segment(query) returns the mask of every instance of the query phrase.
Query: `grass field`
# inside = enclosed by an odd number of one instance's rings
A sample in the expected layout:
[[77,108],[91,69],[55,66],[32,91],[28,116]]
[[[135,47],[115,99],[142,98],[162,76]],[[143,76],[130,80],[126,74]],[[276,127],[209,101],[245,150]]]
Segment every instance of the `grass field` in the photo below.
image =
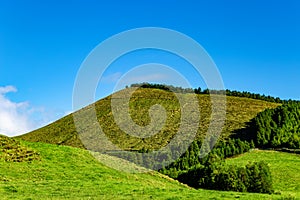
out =
[[231,199],[235,198],[244,199],[284,199],[289,196],[281,195],[253,194],[247,193],[225,192],[205,190],[195,190],[179,183],[156,172],[140,173],[135,174],[118,171],[107,167],[97,161],[88,151],[77,148],[49,144],[37,143],[21,142],[21,145],[38,152],[40,156],[40,160],[35,160],[28,162],[11,162],[0,159],[0,198],[3,199]]
[[273,179],[273,186],[276,193],[284,194],[286,196],[290,196],[291,198],[296,197],[300,199],[300,155],[288,153],[274,151],[258,150],[253,150],[253,151],[246,153],[235,158],[228,159],[225,161],[229,164],[233,164],[237,165],[242,166],[246,165],[248,161],[254,162],[255,161],[265,161],[269,164],[271,171]]

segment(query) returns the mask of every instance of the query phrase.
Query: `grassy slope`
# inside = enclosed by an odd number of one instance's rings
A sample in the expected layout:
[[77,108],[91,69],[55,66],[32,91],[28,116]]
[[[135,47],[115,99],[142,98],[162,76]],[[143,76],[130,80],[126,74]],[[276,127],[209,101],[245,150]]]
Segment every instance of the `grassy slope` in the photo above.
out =
[[175,181],[165,177],[156,172],[150,172],[142,174],[132,174],[118,171],[109,168],[103,165],[94,159],[88,151],[76,148],[64,146],[59,146],[50,144],[22,142],[22,146],[28,146],[32,149],[40,153],[41,159],[30,162],[7,162],[0,158],[0,193],[1,199],[231,199],[235,198],[246,199],[280,199],[282,195],[249,194],[245,193],[227,192],[212,191],[206,190],[197,190],[189,188]]
[[[111,110],[110,104],[111,100],[110,96],[97,102],[96,103],[96,108],[98,120],[100,123],[102,128],[109,139],[122,148],[129,149],[140,149],[143,147],[151,149],[157,149],[169,142],[178,129],[180,120],[180,107],[178,101],[172,93],[161,90],[145,88],[137,90],[132,96],[130,103],[130,113],[133,120],[141,126],[146,125],[150,122],[148,111],[151,106],[157,104],[163,105],[167,112],[167,119],[164,128],[158,133],[151,137],[142,140],[131,136],[121,131],[115,123]],[[260,112],[267,108],[273,108],[279,105],[277,104],[264,101],[245,98],[231,97],[227,97],[227,113],[225,126],[223,130],[223,136],[228,135],[237,130],[246,126],[244,125],[248,122]],[[69,115],[47,126],[19,137],[22,139],[35,142],[37,141],[55,144],[62,144],[77,147],[83,147],[77,135],[73,120],[72,115]],[[198,137],[202,137],[206,132],[209,125],[211,109],[210,102],[210,97],[207,95],[198,95],[201,118],[199,131],[198,132]],[[188,94],[184,94],[185,98],[189,98]],[[89,106],[83,109],[91,109],[91,106]],[[86,130],[92,132],[92,128]]]
[[242,166],[246,165],[248,161],[265,161],[269,164],[271,171],[273,179],[273,185],[275,192],[283,194],[286,196],[296,197],[300,199],[300,155],[288,153],[272,151],[255,150],[250,152],[246,153],[235,158],[227,159],[226,161],[227,163]]
[[29,148],[23,145],[17,140],[4,136],[0,135],[0,159],[5,161],[18,162],[28,161],[39,160],[40,158],[38,152],[36,152]]

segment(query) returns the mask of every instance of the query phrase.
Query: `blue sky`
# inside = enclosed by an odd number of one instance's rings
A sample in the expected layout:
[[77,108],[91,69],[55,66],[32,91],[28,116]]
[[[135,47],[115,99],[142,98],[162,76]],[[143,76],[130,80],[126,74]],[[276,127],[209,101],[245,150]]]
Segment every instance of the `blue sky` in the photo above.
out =
[[[56,119],[72,110],[72,94],[74,81],[81,64],[92,49],[105,39],[126,30],[143,27],[162,27],[172,29],[186,34],[202,45],[210,55],[216,64],[221,74],[226,88],[247,91],[280,97],[284,99],[300,99],[299,79],[300,69],[300,2],[296,0],[292,1],[225,0],[217,1],[179,1],[175,0],[99,1],[93,0],[83,1],[37,1],[30,0],[26,1],[0,1],[0,134],[15,135],[31,130]],[[105,88],[98,88],[96,98],[108,94],[120,76],[136,64],[140,64],[154,61],[173,65],[178,70],[190,77],[193,87],[203,86],[203,81],[194,77],[192,70],[188,70],[189,66],[183,60],[179,60],[162,52],[153,51],[135,52],[126,58],[121,59],[108,70],[104,78]]]

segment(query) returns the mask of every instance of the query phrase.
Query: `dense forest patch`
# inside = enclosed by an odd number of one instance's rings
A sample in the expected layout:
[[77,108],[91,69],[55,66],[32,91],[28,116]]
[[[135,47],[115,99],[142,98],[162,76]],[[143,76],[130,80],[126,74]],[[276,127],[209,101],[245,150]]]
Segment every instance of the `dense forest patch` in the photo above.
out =
[[258,147],[263,148],[284,148],[300,149],[300,102],[291,102],[290,103],[286,103],[281,106],[274,109],[267,109],[263,112],[259,113],[251,122],[249,128],[253,134],[253,138]]

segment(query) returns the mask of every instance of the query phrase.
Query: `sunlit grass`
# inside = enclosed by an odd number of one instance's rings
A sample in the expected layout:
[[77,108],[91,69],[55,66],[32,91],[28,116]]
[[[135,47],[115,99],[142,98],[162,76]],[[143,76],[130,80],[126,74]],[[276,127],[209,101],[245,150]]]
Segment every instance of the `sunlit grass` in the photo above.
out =
[[47,144],[22,142],[22,144],[40,153],[41,160],[29,162],[19,162],[21,163],[0,161],[0,198],[3,199],[231,199],[235,198],[246,199],[279,199],[285,196],[279,195],[254,194],[246,193],[227,192],[204,190],[195,190],[156,172],[139,173],[133,174],[115,170],[108,167],[98,162],[88,151],[77,148]]

